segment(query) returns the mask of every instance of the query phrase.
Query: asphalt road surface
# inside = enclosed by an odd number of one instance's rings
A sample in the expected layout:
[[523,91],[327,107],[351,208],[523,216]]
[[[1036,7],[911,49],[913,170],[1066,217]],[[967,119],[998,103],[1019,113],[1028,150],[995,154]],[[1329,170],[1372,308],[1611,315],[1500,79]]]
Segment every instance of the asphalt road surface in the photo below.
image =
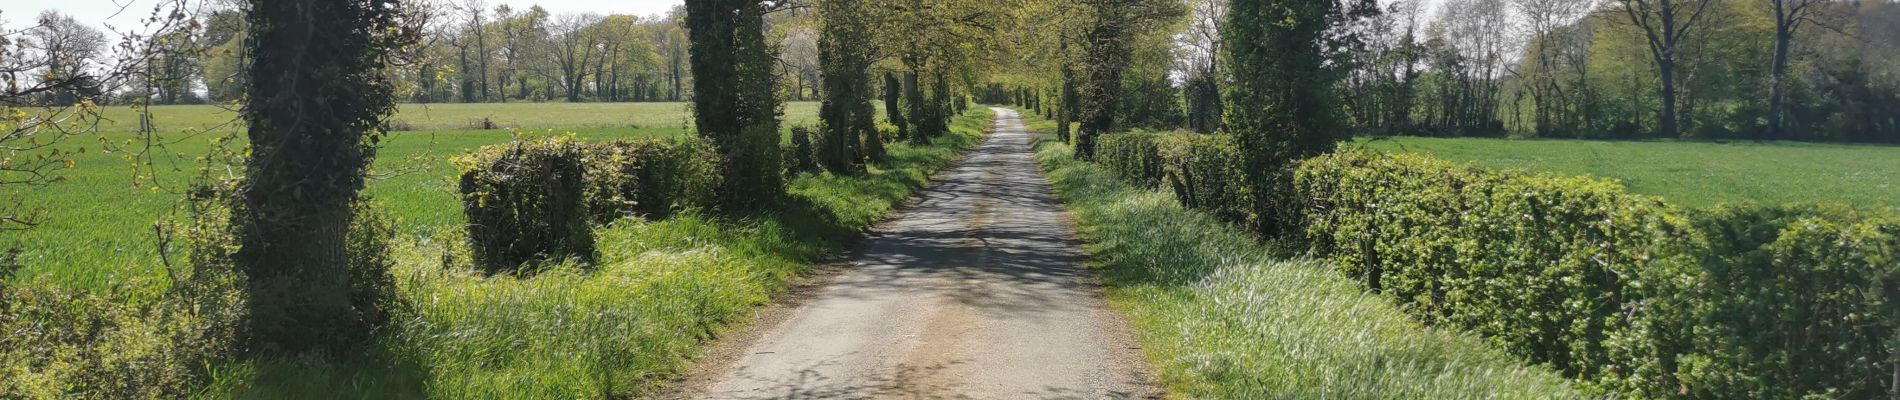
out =
[[678,397],[720,399],[1082,399],[1159,397],[1124,320],[1108,307],[1091,272],[1084,269],[1072,223],[1030,155],[1029,138],[1016,111],[997,109],[996,128],[984,143],[920,194],[921,199],[881,226],[861,244],[842,271],[777,312],[762,319],[754,332],[723,344],[688,379]]

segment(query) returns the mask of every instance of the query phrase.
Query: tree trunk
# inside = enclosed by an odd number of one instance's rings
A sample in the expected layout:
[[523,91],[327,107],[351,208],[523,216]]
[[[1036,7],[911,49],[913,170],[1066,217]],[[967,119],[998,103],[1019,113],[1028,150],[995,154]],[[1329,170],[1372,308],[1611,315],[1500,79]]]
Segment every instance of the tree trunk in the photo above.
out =
[[900,99],[904,86],[899,80],[894,73],[886,72],[884,76],[884,101],[887,118],[897,129],[897,139],[909,138],[910,129],[903,115]]
[[1659,60],[1659,65],[1662,103],[1659,123],[1660,129],[1660,136],[1668,138],[1675,138],[1680,137],[1678,116],[1677,91],[1675,79],[1675,65],[1673,60]]
[[235,219],[240,226],[236,261],[249,280],[250,332],[254,349],[292,352],[337,351],[368,338],[369,327],[352,307],[346,235],[352,218],[352,207],[365,183],[364,174],[375,152],[372,128],[394,110],[390,86],[381,78],[381,56],[388,50],[377,34],[393,27],[393,11],[376,2],[316,0],[252,0],[249,10],[251,61],[247,69],[251,84],[243,114],[252,148],[245,162],[246,178]]
[[784,193],[782,155],[779,148],[779,112],[774,57],[764,35],[764,7],[756,0],[687,0],[686,6],[694,90],[695,125],[700,135],[710,141],[721,156],[722,181],[719,186],[717,211],[730,215],[744,215],[773,207]]

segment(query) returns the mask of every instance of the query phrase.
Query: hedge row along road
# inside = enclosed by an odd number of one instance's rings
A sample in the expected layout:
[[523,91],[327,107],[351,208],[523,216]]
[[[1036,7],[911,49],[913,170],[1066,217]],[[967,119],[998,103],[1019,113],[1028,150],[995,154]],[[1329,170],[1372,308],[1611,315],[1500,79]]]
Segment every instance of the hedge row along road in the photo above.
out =
[[1108,307],[1091,272],[1085,270],[1072,223],[1029,153],[1029,138],[1016,111],[998,108],[995,130],[980,147],[918,195],[918,201],[881,226],[861,244],[840,273],[787,308],[768,314],[750,336],[737,336],[715,351],[684,385],[680,398],[752,399],[757,398],[1144,398],[1160,396],[1123,319]]

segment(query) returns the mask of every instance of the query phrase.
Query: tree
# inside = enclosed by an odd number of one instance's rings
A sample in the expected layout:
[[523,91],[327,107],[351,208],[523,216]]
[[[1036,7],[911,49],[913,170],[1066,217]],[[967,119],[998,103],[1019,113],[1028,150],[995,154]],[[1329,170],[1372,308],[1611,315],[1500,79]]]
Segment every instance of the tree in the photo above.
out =
[[1771,63],[1771,77],[1769,98],[1768,125],[1764,136],[1756,139],[1779,139],[1783,134],[1783,117],[1785,110],[1785,81],[1789,66],[1791,47],[1798,31],[1805,24],[1810,22],[1810,16],[1824,0],[1768,0],[1774,14],[1774,53]]
[[1630,21],[1643,35],[1653,62],[1657,69],[1660,85],[1661,109],[1659,117],[1660,135],[1664,137],[1680,137],[1678,106],[1677,70],[1682,43],[1693,29],[1699,27],[1699,22],[1714,0],[1614,0]]
[[1296,161],[1332,150],[1341,126],[1331,90],[1333,77],[1325,67],[1327,56],[1320,46],[1336,4],[1330,0],[1234,0],[1222,31],[1233,80],[1227,91],[1226,124],[1242,153],[1247,182],[1253,189],[1260,232],[1271,234],[1289,233],[1297,224],[1297,216],[1291,215],[1290,171]]
[[38,26],[30,29],[28,35],[45,61],[44,79],[74,83],[51,85],[52,89],[44,94],[44,102],[50,104],[71,104],[90,94],[96,94],[100,89],[96,87],[97,80],[86,73],[87,69],[93,66],[105,49],[106,41],[104,33],[71,17],[48,9],[38,16]]
[[1187,30],[1181,35],[1182,53],[1180,69],[1183,75],[1187,77],[1184,90],[1187,104],[1187,124],[1189,129],[1204,133],[1211,133],[1218,130],[1222,113],[1220,87],[1223,76],[1220,60],[1223,51],[1219,26],[1227,19],[1228,0],[1193,0],[1191,17]]
[[721,157],[722,182],[718,191],[719,211],[736,215],[774,205],[783,192],[779,144],[779,101],[775,94],[774,56],[765,39],[763,19],[769,8],[759,0],[689,0],[685,5],[693,83],[695,122],[700,135],[711,141]]
[[390,85],[383,72],[386,56],[403,44],[396,0],[251,0],[247,14],[250,93],[242,110],[251,147],[245,163],[245,182],[239,190],[238,249],[234,258],[249,280],[250,330],[255,348],[299,352],[331,350],[366,339],[369,330],[352,306],[346,235],[384,124],[395,107]]
[[1181,4],[1175,1],[1129,0],[1099,0],[1092,3],[1092,20],[1084,39],[1082,78],[1078,90],[1079,96],[1081,129],[1076,136],[1074,151],[1078,159],[1092,159],[1095,148],[1095,137],[1114,130],[1115,119],[1120,107],[1124,73],[1133,61],[1131,43],[1158,23],[1180,15]]
[[591,29],[603,20],[601,16],[593,14],[566,14],[556,18],[550,26],[556,47],[552,48],[560,84],[567,102],[579,102],[584,89],[584,83],[590,75],[590,68],[597,57],[602,57],[600,39],[596,29]]
[[820,111],[824,140],[819,162],[834,173],[855,173],[861,171],[865,157],[881,157],[881,154],[870,154],[867,150],[883,148],[875,125],[875,108],[871,102],[871,84],[870,69],[873,59],[870,27],[863,0],[826,0],[819,3],[820,36],[817,42],[823,101]]

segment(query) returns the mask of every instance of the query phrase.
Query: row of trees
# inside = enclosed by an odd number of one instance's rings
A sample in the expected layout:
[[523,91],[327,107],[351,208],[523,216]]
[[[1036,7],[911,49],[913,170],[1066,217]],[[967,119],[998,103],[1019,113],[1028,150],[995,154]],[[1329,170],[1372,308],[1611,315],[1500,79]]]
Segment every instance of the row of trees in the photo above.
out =
[[[1326,29],[1317,39],[1345,129],[1355,133],[1519,137],[1740,139],[1900,142],[1900,2],[1827,0],[1450,0],[1431,7],[1423,0],[1376,1],[1348,0],[1327,6]],[[1118,33],[1111,14],[1127,7],[1118,1],[1049,1],[1035,6],[1088,17],[1046,22],[1044,38],[1017,38],[1026,49],[1024,69],[993,77],[1003,92],[1024,91],[1064,110],[1087,104],[1091,90],[1091,72],[1116,72],[1115,121],[1123,128],[1222,130],[1236,78],[1227,30],[1235,6],[1231,0],[1156,1],[1140,13],[1139,26]],[[1072,115],[1055,113],[1057,119],[1087,116],[1085,106]],[[1119,35],[1122,40],[1105,40],[1100,34]]]
[[1353,125],[1369,131],[1419,134],[1607,138],[1648,137],[1681,138],[1729,138],[1900,142],[1900,3],[1889,1],[1773,0],[1450,0],[1432,18],[1418,3],[1396,2],[1365,28],[1370,40],[1351,54],[1352,73],[1342,89],[1351,95],[1347,105]]

